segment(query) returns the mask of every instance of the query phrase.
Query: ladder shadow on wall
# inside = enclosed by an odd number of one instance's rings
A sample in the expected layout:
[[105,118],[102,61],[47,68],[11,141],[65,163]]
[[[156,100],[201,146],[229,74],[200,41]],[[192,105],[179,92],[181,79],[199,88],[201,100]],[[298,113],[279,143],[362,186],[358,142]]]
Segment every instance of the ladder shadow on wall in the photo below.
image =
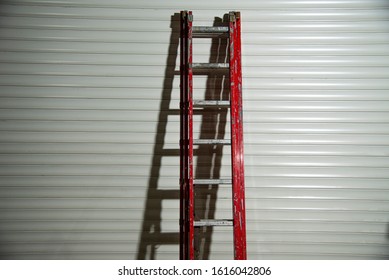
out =
[[[166,245],[175,245],[177,258],[179,254],[179,220],[177,214],[177,231],[172,232],[162,231],[164,222],[172,223],[162,219],[162,206],[164,200],[176,200],[177,209],[176,213],[179,214],[179,174],[177,165],[177,184],[167,189],[160,186],[161,177],[165,175],[161,173],[165,157],[173,157],[179,165],[179,136],[177,132],[177,145],[175,149],[165,149],[168,121],[172,119],[179,120],[179,107],[172,109],[170,105],[172,100],[174,78],[179,80],[179,73],[176,63],[178,54],[180,30],[180,13],[171,16],[171,33],[162,88],[161,98],[153,152],[152,163],[150,171],[140,238],[138,246],[137,259],[157,259],[157,248]],[[195,178],[199,179],[220,178],[223,154],[223,145],[212,146],[208,145],[200,145],[194,150],[195,160]],[[195,131],[196,137],[203,139],[224,139],[228,111],[227,108],[195,110],[195,117],[200,119],[199,131]],[[228,73],[219,73],[206,74],[206,90],[194,89],[194,98],[210,100],[228,100],[229,96],[228,89],[229,80]],[[196,219],[214,219],[218,189],[218,185],[210,185],[195,189],[196,201],[195,209]],[[212,227],[196,228],[198,237],[195,241],[196,259],[209,259],[212,239]],[[213,38],[211,44],[209,62],[214,63],[223,63],[228,61],[227,38]],[[216,17],[214,21],[214,26],[221,26],[227,24],[226,20],[228,15],[224,15],[224,19]],[[196,54],[194,54],[194,63],[196,58]],[[175,122],[178,128],[179,123]]]

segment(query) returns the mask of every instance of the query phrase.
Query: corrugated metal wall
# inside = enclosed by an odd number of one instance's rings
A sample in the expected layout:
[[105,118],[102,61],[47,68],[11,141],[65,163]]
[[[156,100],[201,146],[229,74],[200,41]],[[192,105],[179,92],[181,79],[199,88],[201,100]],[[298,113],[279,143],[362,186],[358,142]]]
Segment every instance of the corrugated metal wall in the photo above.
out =
[[[293,0],[237,1],[133,1],[49,1],[1,1],[0,8],[0,176],[0,258],[5,259],[178,259],[178,94],[177,57],[178,38],[177,11],[191,8],[197,25],[217,24],[228,10],[240,10],[242,14],[247,202],[248,256],[252,259],[389,259],[389,1],[382,0],[297,1]],[[229,176],[228,151],[199,150],[197,166],[199,176]],[[230,231],[224,228],[204,233],[203,258],[223,259],[232,257]],[[224,218],[229,216],[229,192],[226,188],[210,189],[202,199],[203,216]],[[229,135],[224,114],[212,117],[196,116],[198,137]],[[199,61],[223,59],[222,42],[203,40],[195,44],[195,57]],[[202,76],[195,79],[196,95],[209,97],[222,94],[223,78]],[[205,85],[212,85],[215,90],[205,91]]]

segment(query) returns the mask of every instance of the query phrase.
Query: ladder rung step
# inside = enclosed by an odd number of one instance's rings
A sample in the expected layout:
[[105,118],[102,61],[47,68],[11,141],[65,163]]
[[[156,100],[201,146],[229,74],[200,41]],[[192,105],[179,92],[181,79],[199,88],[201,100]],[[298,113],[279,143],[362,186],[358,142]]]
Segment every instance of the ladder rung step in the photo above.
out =
[[233,221],[232,220],[222,219],[220,220],[204,220],[194,221],[194,225],[195,227],[208,226],[231,226],[233,225]]
[[228,33],[229,31],[229,27],[227,26],[193,26],[192,28],[192,32],[195,33]]
[[222,107],[229,107],[230,105],[230,101],[218,100],[193,100],[193,105],[196,107],[205,107],[209,106]]
[[192,69],[229,69],[229,63],[192,63],[191,66]]
[[230,145],[231,143],[232,142],[228,139],[195,139],[194,141],[193,139],[193,144],[221,144]]
[[195,179],[194,182],[195,185],[213,185],[228,184],[232,184],[232,180],[230,179]]

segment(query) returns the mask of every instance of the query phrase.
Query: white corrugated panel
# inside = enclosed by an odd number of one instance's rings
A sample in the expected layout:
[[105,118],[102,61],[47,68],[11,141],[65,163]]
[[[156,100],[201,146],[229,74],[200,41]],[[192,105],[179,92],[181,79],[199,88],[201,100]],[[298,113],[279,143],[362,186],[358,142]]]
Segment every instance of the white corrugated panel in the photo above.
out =
[[[177,114],[179,86],[178,70],[178,11],[191,8],[197,25],[212,25],[214,20],[230,10],[238,10],[242,12],[245,152],[247,200],[248,257],[252,259],[389,259],[389,2],[385,0],[345,0],[323,1],[303,0],[225,1],[148,1],[96,0],[74,1],[19,0],[0,3],[0,222],[0,259],[178,259],[178,142],[179,118]],[[215,150],[202,148],[197,151],[196,175],[201,178],[230,175],[228,148]],[[205,217],[230,218],[231,195],[228,186],[198,192],[198,209]],[[227,227],[203,233],[199,243],[202,258],[223,259],[232,257],[231,232]],[[196,114],[196,134],[202,137],[221,137],[229,134],[228,118],[220,114],[209,117]],[[195,61],[215,60],[215,41],[199,39],[195,43]],[[221,87],[223,81],[200,76],[194,80],[196,96],[217,95],[220,90],[206,91],[207,86]]]

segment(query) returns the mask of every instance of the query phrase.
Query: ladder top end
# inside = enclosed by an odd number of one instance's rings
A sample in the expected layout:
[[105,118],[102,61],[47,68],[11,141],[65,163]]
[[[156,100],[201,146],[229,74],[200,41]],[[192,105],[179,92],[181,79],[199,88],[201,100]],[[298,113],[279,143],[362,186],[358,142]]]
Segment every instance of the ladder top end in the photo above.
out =
[[240,11],[232,11],[229,13],[230,21],[230,22],[234,22],[235,20],[240,19],[241,15]]
[[185,10],[181,10],[181,17],[183,18],[188,17],[188,18],[191,22],[193,19],[192,11]]

